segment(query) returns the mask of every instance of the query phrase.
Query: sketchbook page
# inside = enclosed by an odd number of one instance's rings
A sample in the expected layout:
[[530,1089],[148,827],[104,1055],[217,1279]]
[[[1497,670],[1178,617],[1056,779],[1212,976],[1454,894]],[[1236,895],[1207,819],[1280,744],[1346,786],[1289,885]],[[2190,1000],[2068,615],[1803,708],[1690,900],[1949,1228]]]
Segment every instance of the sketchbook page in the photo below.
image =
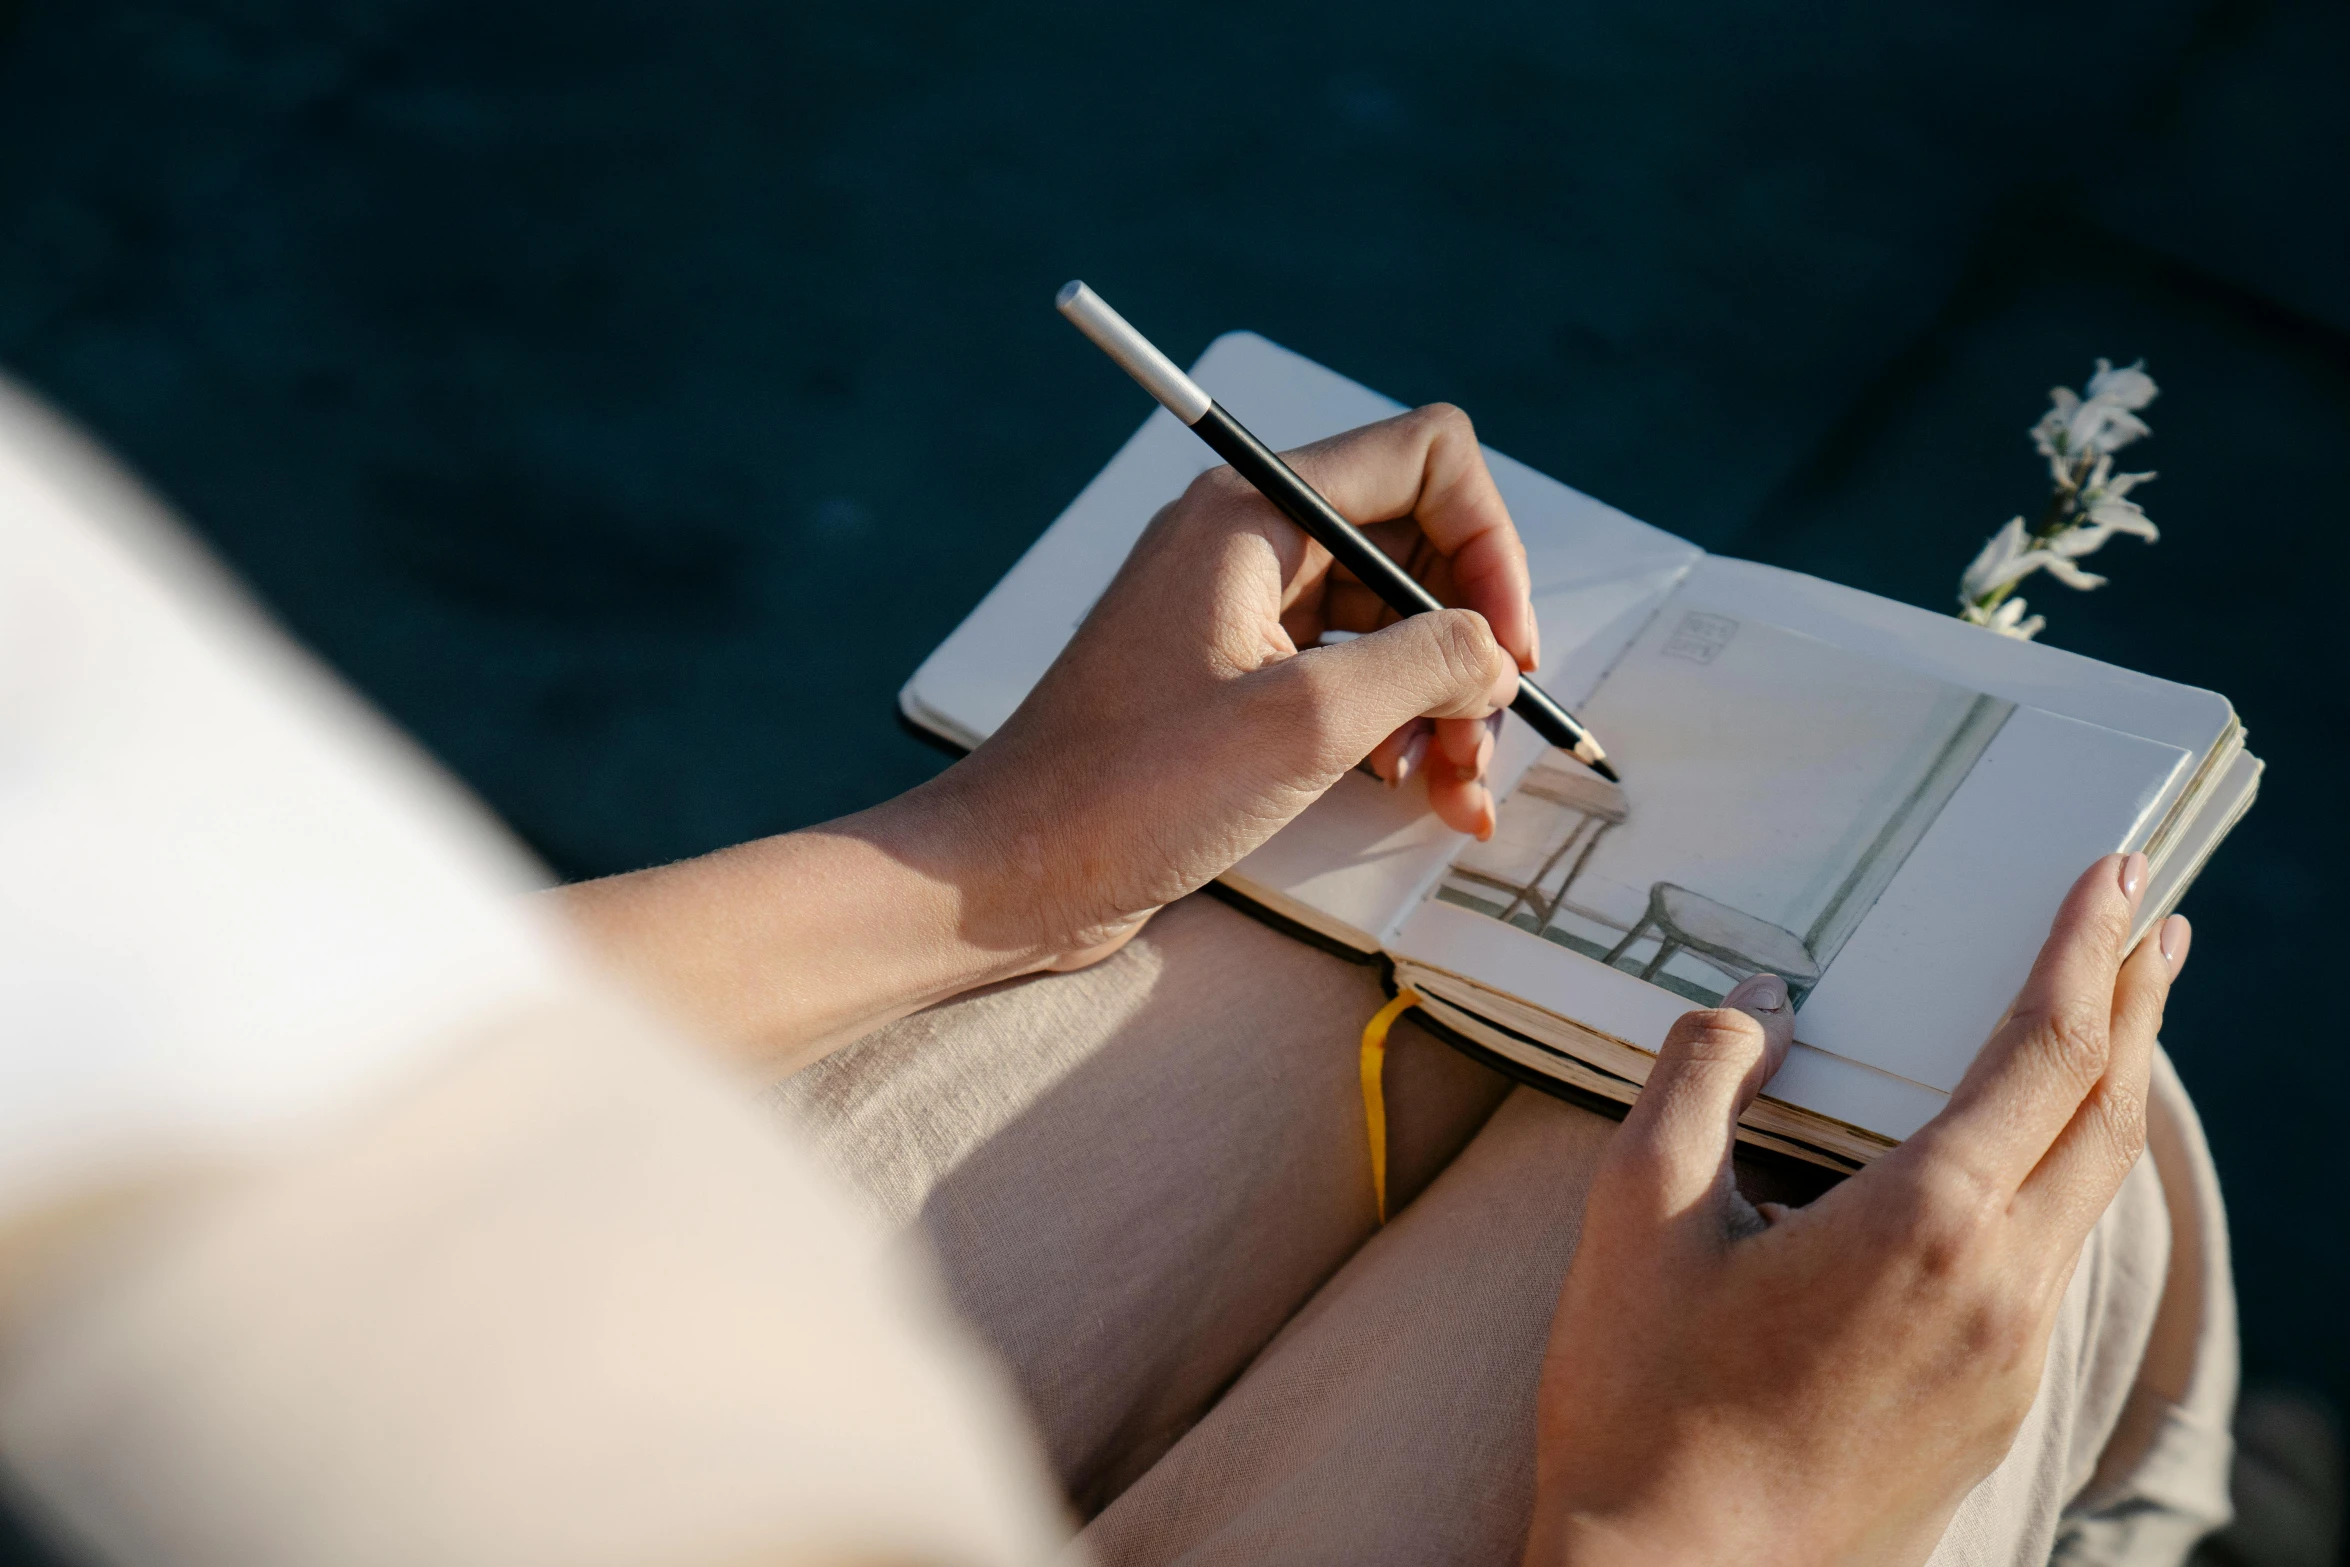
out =
[[[1571,709],[1579,708],[1704,554],[1696,546],[1631,518],[1488,448],[1487,463],[1525,543],[1542,654],[1536,681]],[[1426,816],[1424,776],[1401,793],[1416,799],[1431,852],[1394,858],[1381,866],[1375,888],[1367,876],[1356,900],[1365,913],[1383,907],[1383,923],[1366,927],[1388,943],[1470,840],[1442,829]],[[1489,767],[1489,780],[1497,798],[1506,796],[1550,748],[1529,725],[1514,719],[1504,720]],[[1295,824],[1265,847],[1269,850],[1299,829]]]
[[[1822,979],[1861,920],[2016,710],[2013,704],[1780,627],[1735,617],[1693,591],[1702,563],[1632,641],[1582,707],[1622,768],[1624,783],[1612,785],[1557,751],[1539,758],[1504,799],[1492,841],[1463,848],[1431,897],[1412,912],[1392,945],[1399,957],[1463,975],[1653,1054],[1675,1018],[1694,1005],[1711,1005],[1744,975],[1766,968],[1788,977],[1799,998]],[[1933,1088],[1805,1046],[1780,1073],[1773,1096],[1874,1132],[1902,1137],[1936,1112],[1944,1096]]]
[[1693,590],[1702,566],[1631,644],[1581,710],[1620,766],[1623,782],[1605,781],[1561,752],[1548,752],[1503,799],[1492,840],[1462,848],[1434,895],[1601,963],[1623,965],[1687,1003],[1712,1006],[1743,975],[1765,968],[1786,978],[1799,1001],[1818,981],[2015,711],[2015,704],[1758,620],[1737,618]]
[[2092,860],[2123,848],[2143,834],[2167,788],[2191,768],[2193,758],[2183,749],[2037,709],[2019,708],[1927,831],[1797,1013],[1797,1036],[1810,1045],[1946,1092],[1954,1088],[2025,980],[2068,888]]
[[[1046,669],[1109,581],[1150,517],[1216,460],[1203,442],[1159,410],[914,676],[901,694],[901,706],[915,722],[974,745],[1004,721]],[[1565,701],[1588,689],[1701,553],[1695,546],[1643,524],[1488,448],[1486,459],[1526,545],[1545,662],[1539,676]],[[1463,840],[1429,815],[1421,781],[1393,793],[1363,775],[1351,774],[1225,878],[1241,890],[1276,905],[1297,902],[1376,946],[1410,908]],[[1193,377],[1271,446],[1285,449],[1389,416],[1402,406],[1253,333],[1230,333],[1216,340],[1193,368]],[[1543,749],[1529,730],[1508,723],[1492,766],[1501,786]]]
[[[1537,678],[1553,695],[1573,707],[1587,695],[1702,553],[1695,546],[1642,524],[1490,449],[1486,460],[1526,544],[1542,652]],[[1362,773],[1349,773],[1301,816],[1237,864],[1225,879],[1246,894],[1299,901],[1367,935],[1372,946],[1386,945],[1469,840],[1447,828],[1430,813],[1423,774],[1394,792]],[[1512,718],[1503,725],[1489,772],[1497,796],[1506,794],[1547,748],[1531,728]]]
[[[1772,1098],[1895,1139],[1905,1138],[1937,1113],[2027,974],[2054,909],[2080,868],[2140,831],[2167,772],[2187,765],[2186,753],[2054,715],[2021,708],[2010,719],[1826,973],[1798,1005],[1796,1046],[1765,1092]],[[1542,936],[1459,903],[1432,898],[1413,911],[1390,945],[1399,956],[1510,994],[1654,1055],[1674,1020],[1699,999],[1637,976],[1654,942],[1613,967],[1564,945],[1555,929]],[[2053,759],[2086,787],[2050,796],[2047,767]],[[2248,791],[2236,797],[2235,816],[2249,803]]]
[[[1779,568],[1714,555],[1693,570],[1687,591],[1752,619],[1766,621],[2002,699],[2179,747],[2201,759],[2218,746],[2236,721],[2225,697],[2033,642],[2004,637],[1941,614]],[[2191,768],[2175,780],[2152,818],[2158,823],[2187,792],[2195,777]]]
[[[1654,1056],[1674,1021],[1695,1003],[1637,978],[1456,905],[1431,899],[1415,908],[1390,945],[1400,959],[1458,975],[1520,999]],[[1893,1139],[1905,1138],[1939,1111],[1947,1099],[1943,1093],[1798,1042],[1765,1091],[1771,1097]],[[1626,1074],[1645,1082],[1644,1068]]]
[[[1625,783],[1611,785],[1556,751],[1535,763],[1503,802],[1492,841],[1465,847],[1394,945],[1398,953],[1503,989],[1523,982],[1526,964],[1548,969],[1547,993],[1606,1012],[1562,1014],[1650,1050],[1679,1010],[1714,1003],[1740,978],[1764,969],[1787,977],[1798,1003],[1798,1039],[1821,1052],[1939,1093],[1953,1084],[2022,978],[2003,943],[2020,930],[2033,950],[2064,888],[2090,859],[2136,840],[2192,759],[2186,750],[2037,709],[1746,615],[1753,595],[1724,596],[1706,562],[1695,569],[1584,703],[1583,714],[1620,763]],[[1887,1087],[1808,1060],[1785,1085],[1788,1102],[1896,1136]],[[1487,956],[1455,918],[1427,918],[1444,905],[1485,922]],[[1927,979],[1988,1000],[1984,1019],[1930,987]],[[1935,1019],[1919,1027],[1887,999],[1897,994]],[[1423,948],[1441,929],[1448,958]],[[1488,971],[1513,953],[1510,980]]]

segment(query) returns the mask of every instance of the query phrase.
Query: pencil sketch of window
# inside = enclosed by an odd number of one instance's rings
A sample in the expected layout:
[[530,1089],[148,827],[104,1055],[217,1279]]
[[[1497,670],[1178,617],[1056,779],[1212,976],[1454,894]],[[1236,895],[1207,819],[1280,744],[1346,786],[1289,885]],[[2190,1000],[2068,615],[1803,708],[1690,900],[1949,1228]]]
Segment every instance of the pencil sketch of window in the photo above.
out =
[[2004,724],[2014,705],[1783,629],[1712,609],[1663,614],[1639,636],[1581,710],[1625,776],[1619,789],[1558,752],[1545,753],[1501,805],[1493,838],[1460,855],[1436,894],[1709,1005],[1745,975],[1767,969],[1788,979],[1800,1005]]

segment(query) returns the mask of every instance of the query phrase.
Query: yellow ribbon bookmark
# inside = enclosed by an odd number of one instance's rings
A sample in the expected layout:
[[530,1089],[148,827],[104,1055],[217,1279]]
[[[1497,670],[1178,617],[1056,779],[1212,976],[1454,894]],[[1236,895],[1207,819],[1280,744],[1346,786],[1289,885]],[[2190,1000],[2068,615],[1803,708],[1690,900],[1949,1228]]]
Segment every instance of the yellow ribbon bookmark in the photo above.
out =
[[1419,1004],[1422,998],[1407,986],[1369,1020],[1362,1033],[1359,1065],[1378,1224],[1383,1226],[1387,1220],[1387,1140],[1383,1082],[1383,1071],[1387,1037],[1393,1023],[1405,1012]]

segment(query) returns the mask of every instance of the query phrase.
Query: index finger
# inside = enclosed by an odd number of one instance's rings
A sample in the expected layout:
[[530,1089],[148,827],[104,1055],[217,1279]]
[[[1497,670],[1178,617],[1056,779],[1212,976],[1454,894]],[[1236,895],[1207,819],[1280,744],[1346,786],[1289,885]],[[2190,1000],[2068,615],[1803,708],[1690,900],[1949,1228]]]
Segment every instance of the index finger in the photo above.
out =
[[2076,881],[2053,921],[2050,935],[2009,1012],[1959,1084],[1946,1108],[1905,1144],[1919,1157],[1947,1160],[1998,1194],[2012,1196],[2041,1161],[2106,1072],[2117,980],[2146,876],[2145,856],[2114,854],[2100,859]]
[[1485,463],[1470,420],[1456,407],[1437,403],[1298,449],[1284,459],[1357,526],[1410,516],[1432,544],[1449,557],[1457,605],[1483,614],[1496,639],[1528,673],[1537,666],[1539,650],[1526,554],[1514,523]]
[[2189,929],[2183,916],[2173,915],[2141,941],[2122,966],[2114,999],[2109,1068],[2018,1193],[2017,1210],[2035,1210],[2059,1241],[2059,1253],[2069,1256],[2104,1211],[2139,1157],[2145,1142],[2146,1100],[2157,1033],[2170,986],[2186,956]]

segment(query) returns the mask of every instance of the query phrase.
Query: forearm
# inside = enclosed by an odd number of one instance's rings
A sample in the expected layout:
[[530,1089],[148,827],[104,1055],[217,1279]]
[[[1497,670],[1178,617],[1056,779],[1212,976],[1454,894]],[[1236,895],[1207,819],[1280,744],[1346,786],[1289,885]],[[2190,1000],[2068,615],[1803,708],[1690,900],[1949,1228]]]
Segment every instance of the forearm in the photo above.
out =
[[975,846],[984,841],[956,789],[936,784],[882,806],[822,826],[741,845],[697,859],[567,887],[552,895],[610,964],[735,1061],[774,1075],[787,1075],[889,1020],[964,990],[1040,967],[1053,956],[1005,896],[1008,880]]

